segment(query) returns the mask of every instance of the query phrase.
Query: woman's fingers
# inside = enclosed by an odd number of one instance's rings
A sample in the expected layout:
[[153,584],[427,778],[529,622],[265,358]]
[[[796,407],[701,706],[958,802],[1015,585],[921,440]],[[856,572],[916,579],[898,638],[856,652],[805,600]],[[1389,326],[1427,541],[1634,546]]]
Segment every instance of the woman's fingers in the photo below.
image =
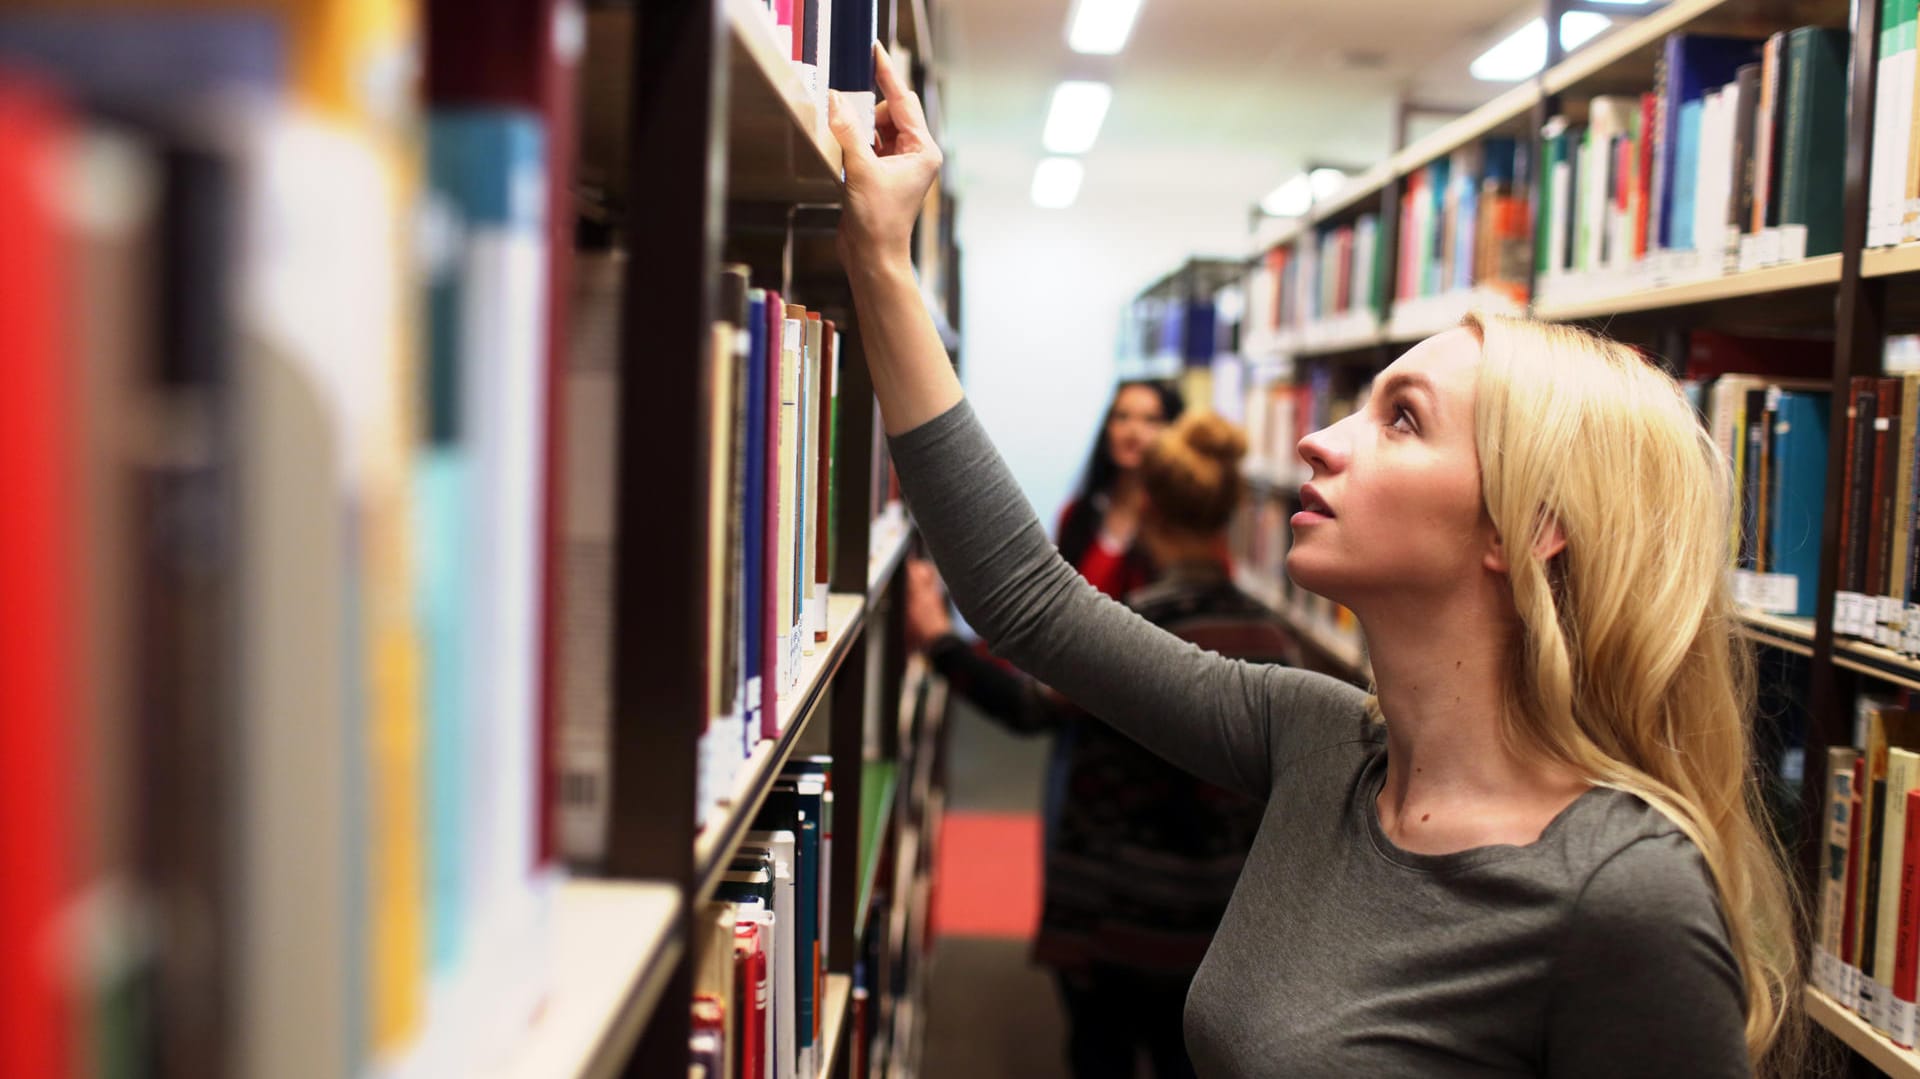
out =
[[858,125],[854,122],[849,107],[844,104],[838,92],[830,91],[828,96],[829,112],[829,129],[842,148],[845,165],[851,174],[857,169],[863,171],[877,159],[872,147],[861,139]]
[[876,85],[888,104],[894,106],[890,111],[897,129],[909,139],[906,147],[910,152],[932,144],[919,98],[907,86],[893,67],[886,50],[876,41],[874,45]]

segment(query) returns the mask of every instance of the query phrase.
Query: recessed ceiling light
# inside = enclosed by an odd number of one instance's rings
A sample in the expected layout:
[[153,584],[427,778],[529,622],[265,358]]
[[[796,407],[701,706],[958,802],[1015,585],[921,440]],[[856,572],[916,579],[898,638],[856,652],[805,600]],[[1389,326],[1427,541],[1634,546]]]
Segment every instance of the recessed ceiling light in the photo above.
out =
[[[1535,18],[1476,58],[1470,66],[1470,72],[1477,80],[1493,82],[1517,82],[1537,74],[1545,65],[1547,45],[1543,19]],[[1563,13],[1560,24],[1560,37],[1563,50],[1570,51],[1578,48],[1612,25],[1613,20],[1607,16],[1591,12],[1576,11]],[[1637,4],[1645,0],[1629,0]]]
[[1316,200],[1329,198],[1345,184],[1346,174],[1338,169],[1323,167],[1296,175],[1269,193],[1260,203],[1262,211],[1273,217],[1299,217],[1307,214]]
[[1074,51],[1082,54],[1117,55],[1125,46],[1143,0],[1077,0],[1069,21],[1068,44]]
[[1054,91],[1043,134],[1043,144],[1048,152],[1056,154],[1075,154],[1087,152],[1094,144],[1111,101],[1111,89],[1105,82],[1063,81]]
[[1049,157],[1041,160],[1036,168],[1031,189],[1031,200],[1040,208],[1063,209],[1072,205],[1077,198],[1084,176],[1083,166],[1078,159],[1066,157]]

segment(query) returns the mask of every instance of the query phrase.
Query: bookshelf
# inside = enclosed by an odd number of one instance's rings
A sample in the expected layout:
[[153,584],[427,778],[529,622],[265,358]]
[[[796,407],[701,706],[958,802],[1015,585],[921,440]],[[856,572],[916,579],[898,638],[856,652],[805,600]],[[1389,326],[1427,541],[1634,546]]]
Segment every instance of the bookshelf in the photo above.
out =
[[1901,1049],[1873,1029],[1854,1012],[1843,1007],[1817,989],[1807,988],[1804,998],[1806,1010],[1815,1023],[1838,1038],[1853,1052],[1891,1079],[1920,1079],[1920,1057],[1911,1050]]
[[[686,946],[654,961],[667,972],[666,989],[642,1016],[623,1074],[672,1075],[688,1071],[695,915],[719,887],[785,770],[800,757],[832,758],[833,844],[823,872],[828,894],[824,991],[818,1002],[820,1079],[850,1078],[855,965],[870,915],[889,925],[917,895],[882,892],[870,882],[895,854],[900,831],[889,824],[900,769],[919,767],[915,754],[938,749],[894,738],[906,657],[898,591],[913,528],[894,495],[851,300],[833,245],[842,158],[820,103],[770,33],[766,5],[750,0],[675,0],[646,6],[643,21],[627,16],[635,47],[610,92],[631,96],[633,119],[623,153],[636,163],[623,204],[634,257],[623,298],[623,362],[650,379],[622,381],[618,463],[621,476],[649,476],[658,461],[686,462],[686,475],[667,483],[622,483],[617,511],[618,565],[651,568],[618,577],[615,599],[614,733],[606,877],[667,881],[682,899],[674,931]],[[718,309],[719,269],[726,262],[746,265],[752,287],[767,289],[836,323],[842,334],[833,470],[835,547],[826,610],[827,636],[798,666],[796,681],[779,702],[779,736],[755,743],[714,812],[702,823],[691,812],[700,749],[697,725],[658,722],[659,715],[700,715],[709,513],[705,462],[711,438],[706,402],[719,368],[708,342]],[[898,57],[937,118],[939,72],[929,3],[919,0],[877,7],[876,37]],[[942,189],[941,219],[915,248],[922,279],[943,286],[928,302],[947,326],[946,344],[957,352],[957,252],[951,243],[954,208]],[[894,987],[871,970],[873,1001],[891,1002]]]
[[1545,320],[1571,322],[1600,319],[1615,315],[1639,312],[1661,312],[1681,308],[1757,298],[1771,298],[1799,290],[1836,288],[1841,280],[1841,255],[1812,256],[1799,262],[1663,286],[1626,289],[1603,296],[1560,302],[1543,302],[1535,306],[1532,314]]
[[539,1022],[502,1069],[489,1073],[505,1079],[537,1079],[550,1076],[613,1077],[621,1074],[621,1066],[639,1034],[640,1025],[664,993],[668,975],[681,958],[684,942],[672,931],[681,910],[681,893],[666,884],[576,880],[561,885],[556,914],[558,929],[553,960],[557,990],[548,1001]]
[[837,202],[842,168],[840,148],[828,129],[824,110],[816,106],[790,59],[782,56],[772,34],[767,31],[764,6],[753,0],[725,0],[724,9],[731,60],[730,96],[726,126],[729,164],[728,197],[761,201],[795,202],[804,201]]
[[[1652,88],[1671,34],[1727,34],[1757,38],[1807,25],[1850,29],[1850,53],[1838,77],[1850,102],[1839,174],[1838,251],[1785,261],[1760,235],[1719,261],[1675,257],[1575,260],[1570,237],[1566,271],[1550,271],[1549,233],[1536,230],[1546,188],[1536,170],[1511,186],[1527,206],[1526,263],[1514,309],[1544,320],[1596,325],[1670,363],[1676,372],[1702,334],[1745,334],[1750,339],[1832,342],[1818,369],[1794,367],[1793,376],[1831,387],[1825,504],[1817,528],[1817,581],[1809,618],[1743,611],[1737,632],[1757,647],[1790,660],[1766,664],[1808,716],[1801,754],[1787,753],[1778,764],[1782,786],[1798,789],[1799,807],[1784,814],[1803,882],[1816,879],[1827,795],[1827,750],[1853,743],[1857,700],[1920,690],[1920,660],[1835,630],[1835,594],[1840,582],[1842,494],[1848,471],[1836,442],[1846,430],[1847,391],[1853,378],[1882,375],[1885,338],[1920,327],[1920,242],[1868,248],[1881,11],[1878,5],[1837,0],[1675,0],[1639,15],[1616,15],[1616,25],[1568,56],[1554,55],[1543,74],[1389,155],[1297,221],[1258,220],[1245,279],[1247,322],[1221,330],[1237,336],[1252,387],[1237,416],[1254,442],[1250,461],[1281,463],[1297,437],[1344,414],[1339,408],[1403,347],[1450,325],[1478,296],[1388,288],[1377,328],[1277,315],[1262,323],[1258,290],[1274,288],[1274,308],[1284,308],[1288,293],[1271,280],[1276,251],[1309,256],[1323,228],[1377,211],[1391,266],[1416,239],[1406,234],[1417,174],[1450,158],[1476,165],[1487,139],[1522,139],[1530,170],[1550,166],[1548,128],[1558,118],[1578,131],[1594,122],[1593,97],[1642,94]],[[1364,676],[1364,651],[1289,605],[1283,580],[1284,522],[1298,485],[1251,472],[1235,549],[1244,587],[1289,617],[1302,640],[1356,677]],[[1810,987],[1806,1005],[1814,1021],[1867,1064],[1893,1076],[1920,1076],[1920,1056],[1890,1046],[1847,1009]],[[1472,255],[1476,284],[1485,254]],[[1743,205],[1734,219],[1749,234]]]

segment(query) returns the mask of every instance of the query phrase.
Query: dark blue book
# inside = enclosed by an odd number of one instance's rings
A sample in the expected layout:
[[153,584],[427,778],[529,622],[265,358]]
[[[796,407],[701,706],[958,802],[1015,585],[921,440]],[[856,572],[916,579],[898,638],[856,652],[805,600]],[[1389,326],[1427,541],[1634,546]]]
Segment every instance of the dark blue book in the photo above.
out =
[[1674,34],[1667,37],[1663,56],[1650,211],[1652,236],[1660,247],[1691,249],[1691,232],[1681,232],[1674,217],[1676,188],[1682,175],[1691,183],[1691,171],[1682,172],[1678,157],[1682,107],[1702,100],[1709,91],[1736,81],[1740,66],[1759,60],[1762,42],[1746,38],[1693,34]]
[[756,822],[756,829],[792,831],[795,841],[795,891],[796,1020],[798,1049],[804,1056],[815,1045],[818,1022],[819,993],[824,980],[824,956],[820,954],[820,931],[824,915],[820,901],[820,891],[823,788],[818,779],[810,777],[781,777],[769,793]]
[[1825,511],[1830,397],[1827,393],[1783,391],[1778,396],[1773,436],[1774,501],[1770,509],[1769,549],[1774,573],[1795,575],[1797,600],[1792,616],[1812,617],[1815,609],[1823,515]]
[[[878,0],[839,0],[832,8],[829,83],[831,89],[847,92],[875,92],[873,46],[877,39],[878,19]],[[899,72],[903,79],[908,78],[908,72]]]
[[750,739],[761,730],[763,697],[761,679],[765,663],[762,623],[765,616],[765,580],[767,460],[766,443],[768,428],[768,365],[765,359],[768,343],[766,306],[768,301],[765,291],[756,288],[749,292],[746,429],[744,504],[737,509],[743,516],[744,580],[743,656],[746,681],[746,728]]

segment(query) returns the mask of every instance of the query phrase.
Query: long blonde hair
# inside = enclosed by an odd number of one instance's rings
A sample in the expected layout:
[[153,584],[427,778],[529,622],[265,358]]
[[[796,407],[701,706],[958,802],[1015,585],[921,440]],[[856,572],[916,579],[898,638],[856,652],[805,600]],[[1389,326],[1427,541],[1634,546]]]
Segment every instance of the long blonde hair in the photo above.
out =
[[[1475,427],[1486,510],[1508,553],[1511,591],[1521,626],[1502,730],[1514,749],[1565,764],[1596,784],[1633,793],[1676,823],[1699,849],[1712,876],[1745,988],[1746,1043],[1759,1074],[1788,1074],[1804,1043],[1795,940],[1802,913],[1761,799],[1752,750],[1753,658],[1738,634],[1725,553],[1732,512],[1728,471],[1717,448],[1670,377],[1624,345],[1562,325],[1471,315],[1465,324],[1482,342]],[[1543,559],[1543,540],[1556,525],[1565,539],[1564,551]]]

